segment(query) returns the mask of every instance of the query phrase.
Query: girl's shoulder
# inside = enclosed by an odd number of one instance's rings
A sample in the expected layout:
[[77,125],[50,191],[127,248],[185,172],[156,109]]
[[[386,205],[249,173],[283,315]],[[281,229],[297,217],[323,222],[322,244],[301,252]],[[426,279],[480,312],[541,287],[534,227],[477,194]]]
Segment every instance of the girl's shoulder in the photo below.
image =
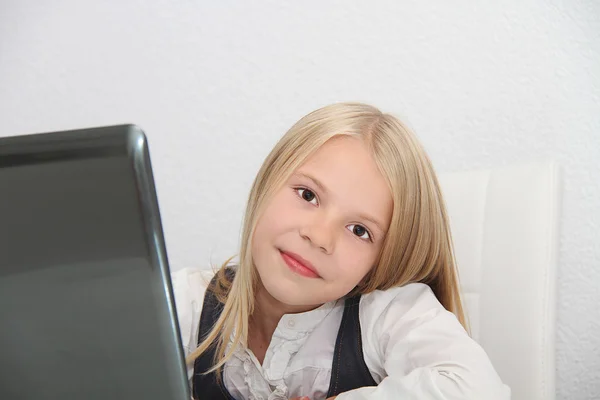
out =
[[174,293],[181,301],[203,301],[206,290],[215,273],[214,271],[197,268],[184,268],[171,273],[171,281]]
[[360,307],[360,322],[370,326],[383,324],[387,326],[394,325],[401,325],[414,327],[434,320],[444,321],[444,324],[449,324],[460,331],[461,325],[452,313],[446,310],[436,297],[432,290],[428,285],[421,283],[411,283],[400,287],[396,287],[381,291],[377,290],[361,296]]
[[196,339],[202,307],[206,290],[215,273],[214,271],[197,268],[186,268],[175,271],[171,273],[171,283],[173,290],[177,315],[181,334],[182,343],[184,347],[186,354],[196,346]]
[[422,283],[410,283],[399,287],[395,287],[385,290],[377,290],[361,296],[361,308],[369,309],[373,311],[393,307],[397,310],[409,311],[415,309],[423,310],[424,309],[444,309],[429,286]]

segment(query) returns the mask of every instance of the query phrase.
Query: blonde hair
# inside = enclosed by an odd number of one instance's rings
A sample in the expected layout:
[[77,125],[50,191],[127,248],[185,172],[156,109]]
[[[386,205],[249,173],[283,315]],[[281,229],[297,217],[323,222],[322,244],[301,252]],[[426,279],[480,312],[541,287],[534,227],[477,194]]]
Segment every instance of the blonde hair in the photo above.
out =
[[258,277],[252,261],[251,242],[258,219],[272,196],[304,162],[333,136],[348,135],[360,137],[368,147],[380,171],[387,181],[393,197],[393,208],[390,226],[376,264],[352,293],[362,294],[417,282],[429,285],[441,304],[448,310],[454,313],[462,325],[467,328],[460,296],[458,278],[448,217],[438,181],[429,158],[413,133],[395,117],[384,113],[369,105],[358,103],[338,103],[321,108],[306,115],[290,128],[268,155],[256,177],[249,195],[243,226],[238,265],[234,279],[231,283],[224,272],[232,259],[226,261],[217,274],[216,283],[208,287],[225,306],[214,327],[187,359],[190,364],[215,342],[216,346],[214,365],[208,372],[216,370],[220,374],[221,368],[233,354],[237,346],[247,344],[249,319],[254,309],[254,295]]

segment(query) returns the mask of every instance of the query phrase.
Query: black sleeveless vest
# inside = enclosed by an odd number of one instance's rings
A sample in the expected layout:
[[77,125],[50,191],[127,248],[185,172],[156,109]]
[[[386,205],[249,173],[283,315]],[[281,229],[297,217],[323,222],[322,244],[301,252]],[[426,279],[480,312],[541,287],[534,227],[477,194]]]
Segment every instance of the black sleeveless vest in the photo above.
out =
[[[359,320],[359,307],[360,295],[345,299],[345,306],[335,345],[330,384],[327,397],[331,397],[350,390],[367,386],[377,386],[370,373],[365,363],[362,350],[361,330]],[[217,381],[215,373],[202,374],[212,367],[216,348],[213,346],[196,359],[194,366],[193,384],[192,391],[194,399],[201,400],[243,400],[233,398],[222,383]],[[205,337],[216,322],[222,311],[224,305],[219,302],[211,291],[207,290],[204,299],[199,328],[198,343]]]

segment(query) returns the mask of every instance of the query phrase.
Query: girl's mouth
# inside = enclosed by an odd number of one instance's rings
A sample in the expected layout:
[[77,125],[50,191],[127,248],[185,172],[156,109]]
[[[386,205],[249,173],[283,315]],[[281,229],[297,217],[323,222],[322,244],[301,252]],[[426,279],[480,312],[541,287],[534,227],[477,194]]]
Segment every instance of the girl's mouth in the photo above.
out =
[[294,272],[300,275],[310,278],[316,278],[320,277],[313,265],[309,262],[298,255],[293,253],[280,250],[281,257],[289,268]]

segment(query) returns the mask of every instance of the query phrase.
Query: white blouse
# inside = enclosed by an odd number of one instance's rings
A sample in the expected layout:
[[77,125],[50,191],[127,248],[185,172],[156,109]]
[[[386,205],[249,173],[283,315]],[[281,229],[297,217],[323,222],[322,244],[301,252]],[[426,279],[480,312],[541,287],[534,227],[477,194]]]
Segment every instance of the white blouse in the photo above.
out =
[[[453,314],[444,309],[428,286],[424,284],[414,283],[405,286],[363,295],[360,301],[359,315],[365,363],[378,386],[360,388],[338,395],[337,400],[446,399],[510,400],[510,389],[502,383],[481,346],[470,337]],[[268,348],[262,366],[250,350],[239,348],[224,367],[224,385],[235,399],[285,400],[298,396],[307,396],[312,400],[325,399],[329,388],[334,348],[345,304],[341,301],[327,303],[316,309],[305,313],[284,315],[278,324]],[[172,281],[184,349],[186,356],[197,347],[199,323],[205,290],[214,272],[197,269],[184,269],[172,273]],[[194,367],[190,367],[187,373],[191,381]]]

